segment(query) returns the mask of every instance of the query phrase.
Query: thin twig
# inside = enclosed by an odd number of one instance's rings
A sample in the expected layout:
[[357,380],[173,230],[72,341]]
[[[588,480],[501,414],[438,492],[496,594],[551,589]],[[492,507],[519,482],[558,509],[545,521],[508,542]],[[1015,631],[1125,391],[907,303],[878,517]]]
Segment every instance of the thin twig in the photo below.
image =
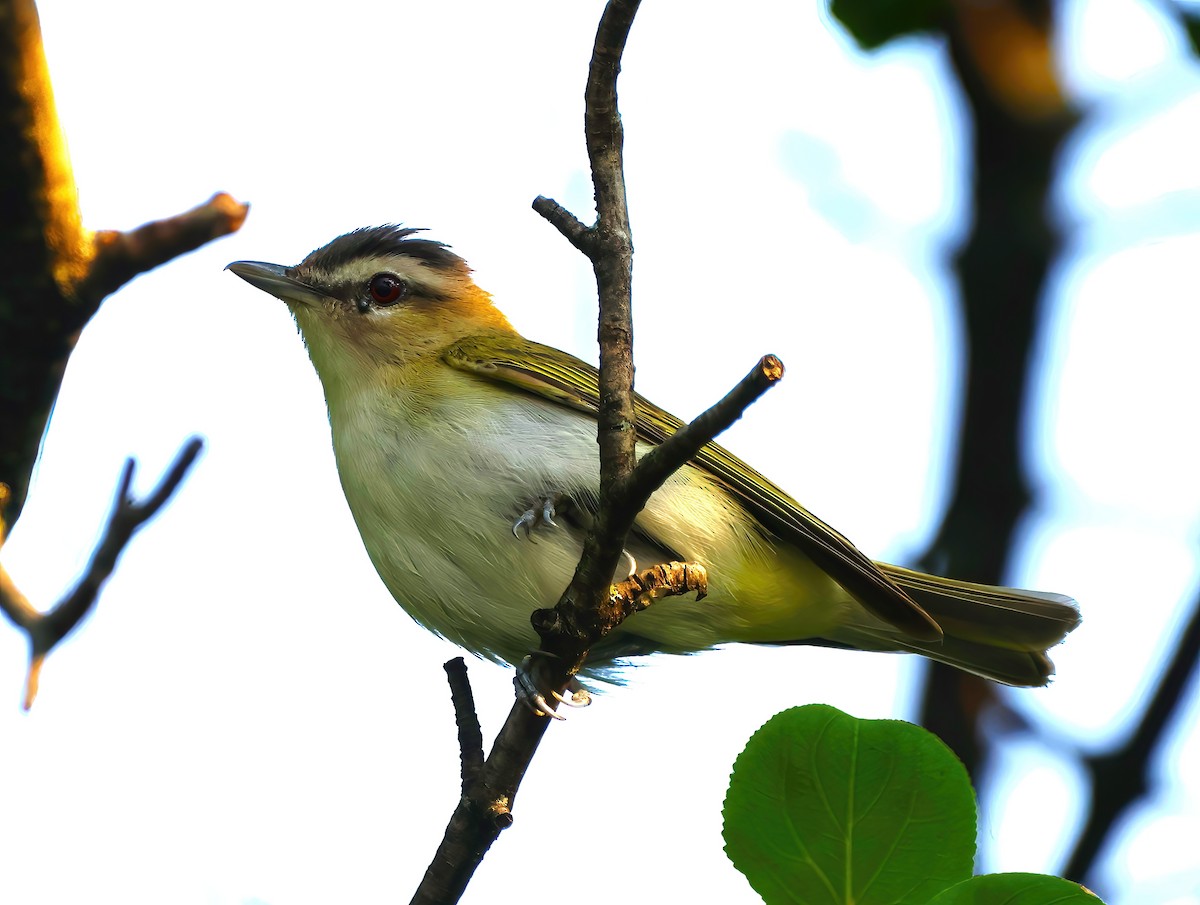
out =
[[36,695],[41,666],[51,650],[82,621],[95,604],[102,586],[114,569],[120,556],[137,530],[152,518],[172,496],[194,463],[203,447],[203,441],[196,436],[187,441],[154,491],[142,502],[135,501],[130,493],[136,465],[133,459],[126,460],[112,508],[103,534],[84,573],[74,589],[56,605],[44,613],[39,613],[18,590],[6,572],[0,567],[0,610],[29,637],[30,661],[24,701],[25,710],[30,708]]
[[739,419],[748,407],[782,379],[785,370],[782,361],[776,355],[765,355],[755,366],[727,395],[644,456],[639,463],[630,489],[631,495],[641,508],[653,493],[680,467],[696,455],[700,449]]
[[484,757],[482,733],[464,658],[458,657],[444,663],[456,720],[460,753],[462,788],[464,795],[476,779],[484,764]]

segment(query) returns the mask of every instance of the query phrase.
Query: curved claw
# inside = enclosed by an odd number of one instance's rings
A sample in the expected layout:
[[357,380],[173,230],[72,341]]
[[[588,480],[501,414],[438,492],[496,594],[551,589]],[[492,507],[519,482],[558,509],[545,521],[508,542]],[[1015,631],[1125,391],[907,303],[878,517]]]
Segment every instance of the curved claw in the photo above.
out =
[[522,512],[513,524],[512,529],[515,537],[520,538],[519,532],[523,530],[526,538],[530,537],[533,530],[543,525],[555,528],[559,527],[552,517],[556,514],[555,498],[548,496],[541,500],[539,508],[531,507]]
[[[517,698],[536,715],[561,720],[566,718],[556,712],[539,686],[536,676],[535,657],[551,657],[555,656],[538,650],[525,657],[517,668],[514,682]],[[592,699],[590,694],[577,678],[571,678],[565,690],[570,694],[565,695],[552,688],[548,693],[554,700],[563,705],[575,708],[590,706]]]
[[[535,714],[538,716],[548,717],[562,721],[566,718],[559,714],[549,705],[541,694],[536,694],[531,702],[527,702]],[[557,693],[554,694],[557,698]]]
[[[565,720],[564,716],[558,714],[538,688],[530,666],[533,656],[529,656],[517,667],[514,683],[517,699],[532,711],[535,715],[560,720]],[[557,697],[557,693],[551,692],[553,696]]]
[[513,523],[512,530],[514,537],[520,538],[519,531],[523,529],[527,538],[529,537],[532,529],[535,525],[537,520],[537,516],[531,508],[522,513],[520,517]]
[[592,703],[592,698],[589,692],[580,685],[577,680],[572,680],[571,684],[568,685],[568,689],[571,693],[569,697],[561,694],[556,691],[553,694],[554,698],[560,703],[566,706],[577,708],[586,707]]

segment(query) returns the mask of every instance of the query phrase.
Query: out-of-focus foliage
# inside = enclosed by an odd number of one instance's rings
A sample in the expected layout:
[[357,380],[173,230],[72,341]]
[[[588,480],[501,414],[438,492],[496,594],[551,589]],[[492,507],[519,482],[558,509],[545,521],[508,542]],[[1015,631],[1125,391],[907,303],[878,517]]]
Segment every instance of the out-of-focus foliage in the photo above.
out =
[[864,49],[874,49],[895,38],[912,33],[935,29],[946,14],[946,0],[832,0],[830,7],[832,13],[846,28]]

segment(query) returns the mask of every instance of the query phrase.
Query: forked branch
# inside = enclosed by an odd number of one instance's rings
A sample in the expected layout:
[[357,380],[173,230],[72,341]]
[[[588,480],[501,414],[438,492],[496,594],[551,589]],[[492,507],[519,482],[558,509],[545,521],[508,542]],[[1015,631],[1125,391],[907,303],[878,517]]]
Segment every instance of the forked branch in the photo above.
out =
[[174,493],[196,460],[203,447],[203,442],[194,436],[184,446],[155,490],[142,502],[135,501],[130,492],[136,466],[134,459],[126,460],[112,508],[103,534],[82,577],[70,593],[45,613],[39,612],[18,589],[4,568],[0,564],[0,611],[28,636],[30,660],[23,706],[28,710],[36,696],[41,666],[49,652],[79,624],[95,604],[102,586],[113,571],[120,556],[137,530],[157,514]]
[[[613,586],[628,531],[652,492],[718,433],[738,418],[748,405],[782,376],[782,364],[769,355],[724,399],[637,463],[633,381],[631,297],[633,250],[623,175],[623,133],[617,105],[616,82],[625,43],[640,0],[609,0],[598,27],[585,93],[585,133],[596,198],[597,221],[589,227],[552,199],[538,197],[532,206],[592,261],[598,287],[600,364],[599,389],[600,500],[575,576],[553,610],[538,610],[533,617],[548,668],[539,676],[561,693],[583,663],[590,648],[624,619],[659,597],[707,590],[707,575],[699,564],[677,563],[658,565]],[[519,701],[512,709],[474,783],[467,784],[437,852],[413,898],[413,903],[455,903],[499,832],[512,823],[512,801],[549,721]],[[465,779],[474,750],[473,740],[462,742]],[[456,703],[460,730],[466,718]],[[455,689],[455,700],[463,701],[462,689]]]

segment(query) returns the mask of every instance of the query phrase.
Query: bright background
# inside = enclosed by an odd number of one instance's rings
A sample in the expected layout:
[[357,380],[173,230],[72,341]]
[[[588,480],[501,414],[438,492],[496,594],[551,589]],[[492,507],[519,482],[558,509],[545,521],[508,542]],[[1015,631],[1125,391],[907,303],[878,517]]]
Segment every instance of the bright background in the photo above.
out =
[[[320,389],[284,306],[221,270],[235,258],[291,263],[349,228],[401,220],[455,246],[523,332],[594,361],[594,288],[588,263],[528,207],[535,194],[549,194],[590,220],[590,191],[581,131],[583,82],[601,2],[324,2],[42,2],[48,57],[88,226],[122,229],[190,207],[220,188],[254,205],[242,232],[139,279],[107,302],[84,334],[69,368],[29,505],[3,556],[28,596],[45,606],[68,589],[90,554],[125,456],[139,460],[137,487],[148,491],[189,434],[205,435],[207,450],[171,507],[134,541],[90,621],[49,659],[35,710],[19,711],[25,652],[17,632],[0,629],[0,901],[18,903],[363,903],[404,901],[418,883],[458,795],[458,753],[441,663],[457,651],[418,628],[391,600],[366,559],[337,484]],[[864,56],[816,2],[670,3],[646,2],[630,38],[620,85],[636,255],[638,389],[686,418],[712,403],[768,350],[784,358],[789,374],[723,441],[875,556],[903,561],[924,549],[946,500],[962,332],[946,267],[968,224],[964,111],[939,43],[916,38]],[[1200,450],[1195,262],[1200,259],[1200,78],[1182,35],[1152,2],[1073,0],[1064,4],[1063,80],[1090,115],[1065,154],[1055,210],[1071,238],[1054,278],[1027,452],[1041,493],[1011,582],[1075,594],[1086,622],[1055,655],[1060,676],[1049,690],[1011,693],[1012,703],[1044,726],[1048,744],[1010,743],[981,817],[986,870],[1057,870],[1073,839],[1083,778],[1072,755],[1109,746],[1129,731],[1195,589]],[[785,706],[823,700],[863,717],[913,716],[916,659],[801,649],[730,651],[652,662],[590,708],[551,728],[517,803],[515,823],[484,862],[465,901],[510,900],[520,889],[577,902],[757,901],[722,853],[720,809],[730,764],[753,729]],[[1200,904],[1200,702],[1195,686],[1155,764],[1157,780],[1106,856],[1110,903]],[[510,706],[509,672],[473,659],[469,664],[488,743]]]

